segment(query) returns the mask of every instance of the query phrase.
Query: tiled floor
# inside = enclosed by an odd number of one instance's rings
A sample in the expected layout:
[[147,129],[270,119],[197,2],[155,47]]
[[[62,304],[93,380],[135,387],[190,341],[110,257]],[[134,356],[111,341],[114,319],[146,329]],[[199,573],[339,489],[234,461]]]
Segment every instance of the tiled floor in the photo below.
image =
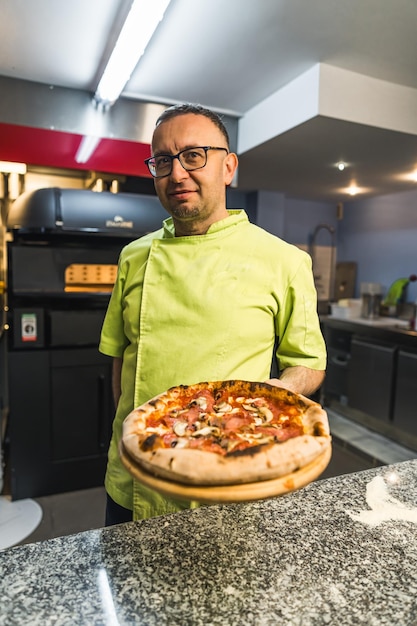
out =
[[417,458],[417,452],[394,442],[379,434],[368,429],[353,421],[346,418],[329,408],[326,408],[331,431],[334,439],[346,446],[357,454],[365,455],[368,459],[377,461],[377,464],[391,464]]
[[42,508],[43,516],[40,524],[30,536],[20,543],[28,543],[76,533],[104,526],[106,496],[104,486],[95,488],[36,498],[35,500]]
[[[327,409],[331,429],[333,437],[333,451],[332,458],[328,466],[321,476],[320,480],[334,476],[363,470],[382,465],[399,462],[417,457],[417,452],[405,448],[341,416],[330,409]],[[35,499],[42,508],[43,514],[41,522],[31,535],[25,538],[21,543],[30,543],[104,526],[105,502],[105,495],[104,488],[97,488],[49,496]]]

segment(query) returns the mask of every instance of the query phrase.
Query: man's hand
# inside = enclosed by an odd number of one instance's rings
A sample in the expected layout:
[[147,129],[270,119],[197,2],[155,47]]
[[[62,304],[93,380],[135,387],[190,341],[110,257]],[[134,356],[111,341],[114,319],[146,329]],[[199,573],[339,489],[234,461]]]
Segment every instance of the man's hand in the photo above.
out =
[[325,376],[325,371],[319,370],[315,370],[301,366],[295,366],[283,370],[279,379],[277,378],[270,379],[266,381],[269,384],[282,387],[291,391],[307,396],[313,394],[321,385]]

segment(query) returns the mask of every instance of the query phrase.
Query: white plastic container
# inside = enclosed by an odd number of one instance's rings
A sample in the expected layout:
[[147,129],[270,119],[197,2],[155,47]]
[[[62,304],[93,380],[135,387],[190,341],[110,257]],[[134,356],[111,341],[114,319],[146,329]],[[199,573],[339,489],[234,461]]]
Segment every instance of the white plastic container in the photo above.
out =
[[361,299],[346,299],[342,300],[339,300],[338,303],[331,303],[331,316],[336,318],[343,319],[358,319],[361,315],[362,307],[362,303]]

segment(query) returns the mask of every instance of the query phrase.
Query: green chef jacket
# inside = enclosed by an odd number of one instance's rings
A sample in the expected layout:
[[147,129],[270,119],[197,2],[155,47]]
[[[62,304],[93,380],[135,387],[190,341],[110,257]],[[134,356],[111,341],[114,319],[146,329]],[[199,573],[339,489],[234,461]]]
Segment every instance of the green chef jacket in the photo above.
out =
[[113,357],[123,357],[121,382],[122,392],[116,411],[105,482],[107,492],[119,504],[134,511],[135,520],[190,507],[190,503],[170,500],[132,480],[120,461],[118,449],[123,420],[131,410],[172,386],[211,380],[237,379],[263,381],[269,379],[274,340],[278,337],[278,356],[280,369],[300,365],[324,371],[326,364],[326,353],[317,315],[316,291],[314,286],[309,255],[262,229],[250,223],[245,211],[229,211],[228,217],[212,225],[205,235],[176,237],[172,219],[165,220],[163,228],[128,244],[121,252],[118,273],[102,329],[99,351]]

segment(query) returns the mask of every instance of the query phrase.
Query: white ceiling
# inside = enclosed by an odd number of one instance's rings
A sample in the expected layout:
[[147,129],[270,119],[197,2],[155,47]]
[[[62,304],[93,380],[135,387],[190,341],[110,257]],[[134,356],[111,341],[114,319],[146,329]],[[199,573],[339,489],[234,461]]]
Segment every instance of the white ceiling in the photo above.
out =
[[[351,198],[342,189],[353,180],[371,196],[416,188],[404,175],[417,168],[417,0],[218,0],[172,0],[164,18],[126,87],[123,97],[163,103],[192,101],[251,120],[255,135],[266,124],[274,128],[258,142],[252,140],[240,156],[239,185],[243,189],[261,189],[279,191],[292,196],[340,202]],[[128,0],[0,0],[0,75],[93,92],[130,4]],[[335,80],[317,84],[317,94],[298,89],[288,96],[286,87],[318,65],[332,69]],[[312,98],[317,96],[316,109],[296,116],[299,107],[306,108]],[[342,174],[334,167],[340,158],[350,165]]]

